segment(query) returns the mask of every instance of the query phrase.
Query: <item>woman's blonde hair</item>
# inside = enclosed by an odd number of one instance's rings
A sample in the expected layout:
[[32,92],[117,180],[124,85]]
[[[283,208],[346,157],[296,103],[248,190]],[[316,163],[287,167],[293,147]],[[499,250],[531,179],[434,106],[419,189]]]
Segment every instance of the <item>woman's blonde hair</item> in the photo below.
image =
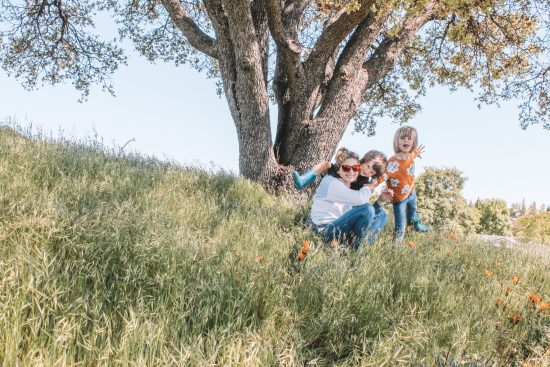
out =
[[359,161],[359,157],[356,152],[350,151],[346,148],[342,147],[343,148],[339,148],[335,155],[335,168],[337,171],[344,161],[350,158],[357,159],[355,160]]
[[393,146],[395,154],[396,153],[400,153],[399,144],[399,138],[402,138],[407,137],[412,138],[412,137],[414,133],[413,145],[411,148],[411,152],[415,149],[417,148],[418,142],[418,135],[417,131],[414,127],[408,126],[401,126],[396,132],[394,136]]

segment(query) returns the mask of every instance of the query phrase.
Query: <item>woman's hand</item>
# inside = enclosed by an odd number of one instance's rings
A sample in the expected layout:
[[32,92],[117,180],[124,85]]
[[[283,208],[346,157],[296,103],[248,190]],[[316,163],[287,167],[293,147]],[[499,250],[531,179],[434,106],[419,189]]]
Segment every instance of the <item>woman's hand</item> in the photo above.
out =
[[374,191],[378,185],[378,182],[375,180],[374,179],[371,183],[363,185],[365,186],[363,187],[367,187],[369,188],[371,192],[375,192]]

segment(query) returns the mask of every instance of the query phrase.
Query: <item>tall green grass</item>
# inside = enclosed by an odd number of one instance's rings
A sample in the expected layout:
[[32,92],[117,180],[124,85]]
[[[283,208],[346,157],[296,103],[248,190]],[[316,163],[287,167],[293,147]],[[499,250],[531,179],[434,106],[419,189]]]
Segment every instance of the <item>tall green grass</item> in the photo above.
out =
[[[111,366],[456,366],[468,363],[472,366],[549,365],[550,310],[540,311],[541,304],[550,300],[549,258],[433,234],[410,236],[403,245],[392,245],[385,232],[373,247],[357,252],[325,248],[314,234],[302,225],[308,206],[268,194],[261,187],[223,172],[207,172],[134,155],[121,155],[95,141],[76,143],[30,138],[5,127],[0,132],[0,360],[4,366],[68,365]],[[302,262],[290,255],[292,246],[311,239],[313,249]],[[531,294],[543,296],[540,303],[527,302]],[[512,314],[521,314],[521,320],[511,320]],[[511,282],[517,273],[520,282]]]

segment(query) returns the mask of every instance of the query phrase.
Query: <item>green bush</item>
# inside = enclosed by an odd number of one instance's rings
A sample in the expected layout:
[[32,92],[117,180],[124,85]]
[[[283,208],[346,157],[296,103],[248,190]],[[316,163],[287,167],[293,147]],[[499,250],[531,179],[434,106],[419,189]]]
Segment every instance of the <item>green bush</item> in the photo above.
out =
[[477,233],[508,236],[512,234],[511,226],[511,222],[508,209],[505,201],[501,199],[489,199],[485,200],[478,200],[475,205],[480,214],[480,224]]
[[479,220],[479,214],[475,208],[470,208],[463,197],[461,192],[464,186],[466,179],[462,175],[460,171],[454,168],[439,168],[427,167],[423,173],[418,178],[415,185],[417,191],[419,212],[424,221],[436,229],[459,234],[471,234],[476,232]]
[[541,243],[550,244],[550,212],[542,212],[540,213],[518,217],[513,228],[513,232],[515,236],[526,237]]

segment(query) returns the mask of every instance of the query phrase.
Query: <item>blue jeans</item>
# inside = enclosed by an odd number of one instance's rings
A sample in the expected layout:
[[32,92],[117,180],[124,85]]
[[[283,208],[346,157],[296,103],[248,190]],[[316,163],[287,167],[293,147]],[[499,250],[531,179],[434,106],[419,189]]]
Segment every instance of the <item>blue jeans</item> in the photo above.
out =
[[407,224],[411,224],[414,222],[419,220],[417,213],[417,208],[416,191],[413,189],[409,196],[402,201],[397,203],[393,203],[393,210],[394,214],[395,226],[393,237],[394,241],[400,241],[403,239]]
[[381,207],[377,206],[376,208],[367,203],[353,208],[329,224],[324,227],[323,234],[327,240],[352,240],[351,245],[352,249],[358,249],[365,237],[370,245],[371,244],[387,222],[387,215]]

